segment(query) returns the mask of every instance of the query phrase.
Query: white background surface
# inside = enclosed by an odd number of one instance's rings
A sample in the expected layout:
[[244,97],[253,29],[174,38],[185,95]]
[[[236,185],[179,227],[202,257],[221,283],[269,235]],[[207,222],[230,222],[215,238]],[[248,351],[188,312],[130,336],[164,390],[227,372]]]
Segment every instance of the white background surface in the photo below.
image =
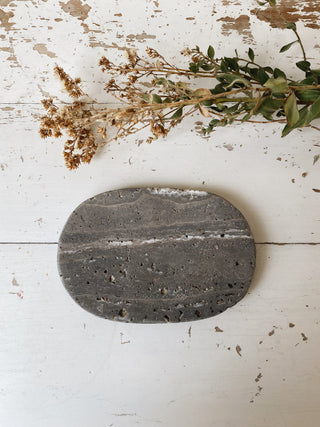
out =
[[[291,32],[271,28],[250,12],[257,6],[253,0],[237,1],[117,1],[89,0],[85,3],[80,1],[0,0],[0,87],[0,260],[0,425],[6,427],[130,427],[135,425],[177,427],[205,426],[230,427],[314,427],[319,424],[320,410],[320,287],[320,239],[319,194],[311,190],[320,187],[319,163],[313,166],[313,156],[319,153],[319,133],[311,129],[293,132],[288,138],[281,139],[279,125],[239,125],[218,130],[205,140],[193,127],[194,119],[179,126],[164,140],[138,146],[139,135],[105,147],[91,163],[72,173],[63,165],[62,142],[45,142],[39,138],[37,116],[44,114],[39,101],[48,93],[67,99],[51,72],[55,63],[63,66],[67,72],[84,80],[84,89],[101,102],[112,102],[103,93],[104,75],[98,70],[97,61],[105,53],[121,60],[124,46],[136,47],[142,53],[146,46],[154,47],[180,65],[186,59],[177,53],[185,47],[214,45],[218,55],[232,54],[235,47],[244,55],[251,44],[260,63],[271,61],[291,75],[299,75],[291,66],[300,55],[298,46],[279,57],[279,48],[292,40]],[[57,240],[68,215],[83,200],[100,192],[120,188],[152,185],[199,189],[217,193],[236,205],[247,218],[257,243],[257,268],[249,294],[235,307],[214,318],[184,324],[140,325],[119,324],[94,317],[77,306],[66,293],[59,279],[56,266]],[[319,69],[319,29],[304,28],[299,24],[309,57]],[[243,32],[236,29],[227,32],[221,17],[237,18],[242,15],[250,16],[250,28]],[[293,8],[309,3],[292,1]],[[311,16],[300,13],[306,24]]]

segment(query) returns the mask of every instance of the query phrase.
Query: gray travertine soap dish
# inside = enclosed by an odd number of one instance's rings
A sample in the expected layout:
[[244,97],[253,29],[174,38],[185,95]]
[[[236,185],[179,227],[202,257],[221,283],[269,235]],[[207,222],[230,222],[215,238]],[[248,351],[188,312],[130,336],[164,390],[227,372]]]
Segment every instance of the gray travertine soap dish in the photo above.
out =
[[216,195],[201,191],[160,188],[137,188],[105,192],[88,199],[76,208],[69,218],[60,237],[58,251],[58,265],[61,278],[65,287],[74,300],[82,307],[93,314],[112,320],[140,323],[156,323],[190,321],[207,318],[221,313],[244,297],[249,287],[255,267],[255,244],[248,225],[242,214],[226,200]]

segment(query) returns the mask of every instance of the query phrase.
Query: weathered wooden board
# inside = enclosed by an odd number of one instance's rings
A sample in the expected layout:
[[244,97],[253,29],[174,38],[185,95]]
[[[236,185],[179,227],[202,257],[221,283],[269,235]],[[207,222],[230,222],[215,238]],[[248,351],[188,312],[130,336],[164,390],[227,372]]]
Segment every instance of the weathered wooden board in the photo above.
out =
[[[257,245],[257,268],[252,287],[246,297],[230,310],[214,318],[190,323],[155,325],[137,325],[112,322],[93,316],[72,302],[61,285],[56,266],[57,245],[1,245],[0,250],[1,279],[0,296],[1,329],[0,364],[0,424],[10,427],[20,426],[23,419],[23,427],[57,427],[85,427],[89,425],[128,427],[138,424],[147,427],[161,425],[176,427],[178,422],[185,427],[216,425],[223,426],[299,427],[303,425],[310,427],[317,425],[319,414],[319,365],[320,247],[307,245]],[[230,412],[230,400],[234,409]]]
[[[319,163],[312,165],[314,156],[319,154],[319,134],[311,128],[293,132],[288,138],[280,139],[280,126],[241,125],[217,130],[207,140],[200,136],[202,117],[188,120],[165,140],[137,146],[146,135],[142,134],[104,148],[92,164],[70,173],[63,167],[62,144],[40,141],[36,117],[43,113],[39,100],[50,94],[68,100],[52,72],[56,62],[73,76],[81,77],[86,91],[100,102],[115,103],[102,92],[106,76],[99,71],[98,60],[104,53],[117,61],[124,61],[124,47],[137,48],[140,55],[148,45],[157,49],[178,65],[185,66],[186,58],[178,53],[186,47],[215,45],[217,55],[234,54],[234,47],[244,57],[250,45],[262,64],[274,63],[294,78],[302,75],[293,65],[300,57],[299,45],[295,45],[283,55],[278,55],[279,47],[294,40],[291,31],[271,28],[281,24],[274,14],[259,13],[256,0],[171,1],[87,0],[0,0],[0,242],[40,242],[36,245],[0,244],[2,285],[0,289],[0,424],[6,427],[88,427],[131,427],[135,425],[177,427],[177,419],[185,427],[215,425],[220,426],[315,427],[319,419],[319,258],[320,237],[319,194],[311,189],[320,188]],[[197,189],[216,193],[232,202],[247,218],[256,241],[301,243],[290,245],[258,245],[258,266],[250,293],[232,309],[215,318],[190,324],[148,325],[115,324],[92,316],[73,304],[61,285],[56,268],[56,246],[43,243],[57,241],[69,213],[82,201],[98,193],[120,188],[146,185]],[[288,19],[297,23],[311,62],[319,69],[319,30],[320,0],[278,0]],[[318,243],[314,247],[302,243]]]
[[[65,168],[62,153],[62,140],[53,143],[40,139],[38,132],[38,123],[33,114],[42,115],[41,107],[30,105],[0,107],[1,140],[0,149],[0,219],[0,241],[38,241],[57,242],[60,232],[71,211],[84,200],[100,192],[131,186],[156,186],[199,189],[212,192],[226,198],[244,214],[250,224],[256,242],[320,242],[320,225],[318,211],[320,194],[311,190],[320,186],[320,161],[313,166],[313,157],[320,152],[317,131],[310,129],[297,131],[285,139],[281,139],[279,125],[260,126],[256,124],[238,125],[219,129],[206,139],[199,135],[200,124],[194,129],[194,119],[188,119],[167,137],[149,144],[138,145],[137,141],[147,134],[137,135],[118,144],[113,143],[103,149],[91,163],[71,172]],[[301,177],[305,171],[307,176]]]
[[[254,48],[263,64],[276,58],[277,66],[283,66],[287,71],[300,53],[298,46],[294,46],[288,53],[290,59],[284,55],[278,59],[278,53],[281,46],[293,40],[292,32],[271,27],[283,24],[275,14],[260,12],[256,0],[214,0],[210,2],[177,0],[173,2],[169,0],[110,1],[100,0],[26,0],[22,1],[2,0],[0,4],[0,18],[1,102],[39,102],[39,98],[48,94],[59,95],[61,86],[53,77],[52,71],[55,63],[65,67],[66,71],[83,79],[85,88],[100,101],[107,99],[103,94],[103,83],[106,78],[98,68],[98,59],[106,53],[116,60],[123,60],[124,47],[135,47],[142,53],[147,45],[159,50],[180,65],[185,64],[185,58],[180,55],[180,51],[187,47],[192,47],[196,44],[205,49],[212,43],[215,47],[218,55],[234,54],[235,47],[243,57],[250,44]],[[319,57],[319,41],[317,37],[320,14],[320,0],[280,0],[287,18],[294,21],[300,20],[299,28],[304,25],[303,36],[310,58]]]

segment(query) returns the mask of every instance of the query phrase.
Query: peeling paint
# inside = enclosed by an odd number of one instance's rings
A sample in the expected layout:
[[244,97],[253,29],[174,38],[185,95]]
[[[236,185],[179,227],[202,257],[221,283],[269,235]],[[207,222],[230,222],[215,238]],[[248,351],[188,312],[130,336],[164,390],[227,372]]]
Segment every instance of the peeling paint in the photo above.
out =
[[[287,22],[295,22],[300,21],[307,27],[314,29],[320,29],[320,0],[316,0],[312,1],[308,0],[281,0],[278,2],[279,10]],[[286,28],[286,25],[275,8],[254,8],[250,13],[256,15],[259,20],[266,22],[273,28]]]
[[40,85],[39,83],[38,85],[37,85],[43,97],[44,96],[46,98],[50,98],[50,96],[51,96],[49,92],[45,91]]
[[244,39],[250,40],[254,39],[250,29],[250,20],[249,16],[245,15],[241,15],[237,18],[229,17],[228,16],[218,19],[218,21],[222,21],[223,22],[221,31],[223,35],[230,35],[232,31],[236,31],[241,35],[242,35]]
[[64,3],[60,1],[59,3],[64,12],[68,13],[72,16],[77,18],[80,20],[84,21],[88,16],[89,11],[91,10],[91,6],[82,3],[81,0],[70,0],[66,3]]
[[9,31],[13,25],[13,23],[8,21],[14,16],[14,13],[12,11],[6,12],[1,9],[0,10],[0,26],[4,27],[6,31]]
[[0,6],[4,7],[9,5],[12,0],[0,0]]
[[238,1],[240,0],[222,0],[222,5],[225,6],[236,5],[240,5],[242,4]]
[[[0,48],[0,51],[2,51],[10,53],[10,56],[7,57],[7,60],[13,62],[14,65],[10,65],[10,67],[19,67],[20,65],[14,52],[14,50],[12,46],[5,46]],[[10,44],[12,41],[10,37],[10,39]]]
[[127,37],[127,42],[131,42],[135,40],[139,42],[143,42],[147,40],[148,39],[156,39],[156,36],[154,35],[149,35],[144,31],[140,34],[129,34]]
[[53,52],[49,51],[44,43],[38,43],[33,46],[33,50],[37,51],[38,53],[42,55],[46,55],[50,57],[51,58],[57,57],[57,55]]

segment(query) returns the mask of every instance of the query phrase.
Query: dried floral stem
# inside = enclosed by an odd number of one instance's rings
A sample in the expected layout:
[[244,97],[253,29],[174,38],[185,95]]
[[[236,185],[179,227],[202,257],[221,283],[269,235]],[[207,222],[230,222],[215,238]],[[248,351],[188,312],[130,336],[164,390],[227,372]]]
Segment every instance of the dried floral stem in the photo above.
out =
[[[40,133],[42,137],[61,137],[65,132],[68,136],[64,149],[64,156],[66,164],[69,169],[77,168],[81,163],[89,163],[100,145],[134,134],[149,127],[152,135],[147,139],[148,143],[160,136],[164,137],[185,118],[197,112],[209,119],[209,123],[203,128],[203,133],[208,134],[217,127],[229,125],[235,122],[266,123],[285,123],[282,133],[283,137],[296,128],[309,126],[318,131],[320,129],[310,123],[320,117],[320,70],[313,69],[307,60],[305,50],[294,23],[287,23],[277,9],[286,26],[295,33],[297,39],[280,50],[285,52],[296,42],[300,43],[304,60],[296,63],[297,67],[305,73],[304,78],[300,81],[295,81],[287,77],[285,73],[277,68],[259,65],[251,48],[248,52],[248,59],[240,58],[238,53],[233,57],[216,57],[214,49],[211,45],[205,54],[198,47],[181,52],[191,58],[188,70],[171,64],[153,48],[147,48],[146,52],[150,59],[140,58],[134,50],[127,49],[128,62],[123,65],[116,65],[105,57],[100,58],[100,66],[111,75],[105,87],[106,92],[125,105],[113,108],[101,105],[82,91],[79,78],[73,79],[59,66],[54,67],[73,103],[60,107],[56,106],[51,98],[42,101],[47,114],[41,117]],[[211,86],[215,80],[213,88],[193,88],[190,83],[198,77],[208,78]],[[276,7],[276,0],[266,0],[271,7]],[[178,76],[188,81],[170,80]],[[263,116],[264,120],[255,119],[255,116]],[[113,135],[109,133],[112,128],[116,131]]]

